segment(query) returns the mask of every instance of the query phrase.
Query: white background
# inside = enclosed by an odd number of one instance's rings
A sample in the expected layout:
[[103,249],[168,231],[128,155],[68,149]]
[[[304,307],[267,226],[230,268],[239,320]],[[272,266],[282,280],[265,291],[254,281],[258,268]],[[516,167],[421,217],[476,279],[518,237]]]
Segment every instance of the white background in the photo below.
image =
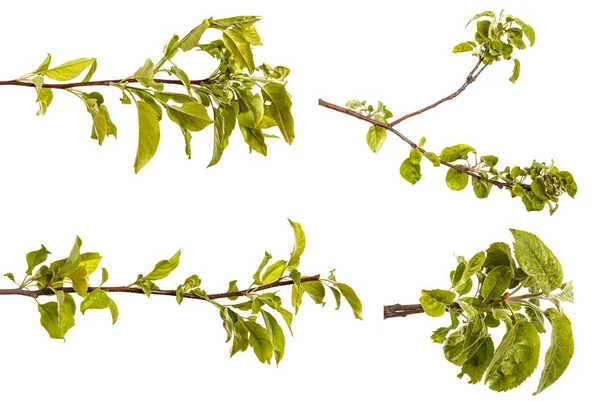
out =
[[[257,26],[265,47],[256,49],[256,61],[291,67],[288,88],[293,97],[297,139],[291,147],[280,140],[269,140],[269,157],[250,154],[237,129],[219,165],[205,170],[212,153],[212,126],[193,137],[193,160],[187,161],[179,128],[164,118],[160,146],[154,159],[136,177],[132,168],[137,141],[135,108],[121,105],[117,89],[100,88],[120,135],[117,141],[109,137],[101,148],[90,138],[91,120],[80,101],[70,94],[57,92],[45,118],[38,117],[33,88],[0,87],[0,238],[1,272],[14,272],[18,279],[26,267],[24,255],[44,244],[56,259],[66,257],[77,234],[83,239],[83,251],[99,251],[111,275],[108,285],[125,285],[182,247],[181,266],[161,286],[171,289],[192,273],[199,273],[208,292],[224,291],[231,278],[247,284],[266,249],[277,259],[288,257],[294,239],[286,217],[302,223],[308,239],[300,270],[307,276],[337,268],[338,279],[353,286],[364,303],[364,322],[354,320],[347,305],[335,312],[332,300],[322,309],[307,298],[294,322],[295,337],[288,336],[285,356],[279,368],[259,364],[251,351],[231,358],[217,311],[201,302],[185,301],[180,307],[169,298],[115,295],[121,319],[113,328],[107,310],[78,315],[65,343],[46,336],[34,300],[15,296],[0,298],[0,400],[35,398],[46,400],[229,400],[386,400],[443,399],[530,400],[541,370],[521,387],[502,395],[455,378],[460,369],[444,360],[441,346],[428,340],[432,330],[447,323],[448,318],[410,317],[382,321],[382,304],[417,303],[422,288],[447,287],[448,272],[455,266],[454,253],[469,257],[496,241],[512,242],[509,227],[537,233],[561,260],[566,278],[575,280],[577,304],[565,306],[576,336],[576,354],[561,380],[537,397],[539,401],[563,399],[575,391],[587,400],[594,394],[597,369],[598,212],[596,167],[598,126],[597,29],[591,2],[491,1],[352,2],[200,1],[170,1],[161,3],[145,1],[54,1],[4,2],[2,6],[0,79],[13,79],[36,68],[49,51],[57,64],[79,57],[98,57],[97,79],[116,79],[132,74],[149,57],[156,61],[173,33],[182,35],[209,16],[260,15],[263,19]],[[469,18],[480,11],[504,9],[534,26],[538,39],[534,47],[515,54],[522,62],[522,75],[516,85],[510,84],[511,61],[493,65],[457,99],[398,126],[412,140],[427,136],[426,148],[435,152],[455,143],[469,143],[482,154],[498,154],[502,166],[554,160],[559,169],[572,171],[580,187],[575,201],[564,197],[556,214],[526,212],[521,202],[495,188],[487,200],[477,200],[470,189],[455,193],[444,185],[445,169],[423,165],[423,178],[415,187],[402,180],[397,171],[410,148],[392,136],[377,156],[364,143],[368,124],[318,106],[318,97],[342,105],[350,98],[381,100],[398,116],[416,110],[458,89],[476,60],[466,54],[452,55],[453,45],[472,38],[474,27],[463,28]],[[176,58],[194,79],[204,78],[215,66],[191,52]],[[1,279],[2,289],[11,287],[9,280]]]

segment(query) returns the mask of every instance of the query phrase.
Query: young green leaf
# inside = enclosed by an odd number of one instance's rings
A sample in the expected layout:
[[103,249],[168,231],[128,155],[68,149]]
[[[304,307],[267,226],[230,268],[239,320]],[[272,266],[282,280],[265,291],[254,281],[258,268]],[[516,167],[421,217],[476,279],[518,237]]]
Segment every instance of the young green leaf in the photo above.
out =
[[262,271],[272,257],[273,256],[269,253],[265,251],[264,257],[257,270],[253,276],[254,283],[259,285],[263,283],[260,279]]
[[464,42],[460,43],[453,48],[453,53],[467,52],[475,49],[475,47],[472,42]]
[[323,284],[319,281],[311,281],[309,282],[302,282],[300,286],[312,298],[316,304],[324,304],[323,300],[325,296],[325,288]]
[[548,294],[553,290],[561,286],[563,277],[563,272],[561,264],[549,248],[535,235],[522,230],[510,229],[515,240],[514,245],[515,256],[522,270],[536,282],[544,293]]
[[517,83],[516,82],[520,75],[520,61],[517,59],[513,59],[514,63],[513,71],[511,77],[509,78],[510,82],[515,83]]
[[462,367],[462,371],[457,375],[460,379],[466,374],[470,376],[469,384],[477,384],[482,378],[490,363],[494,354],[494,346],[491,337],[487,337],[472,356],[466,360]]
[[422,176],[420,163],[416,163],[412,161],[410,157],[403,161],[400,167],[400,174],[405,180],[414,185],[420,180]]
[[286,268],[286,260],[280,260],[268,266],[263,275],[261,281],[263,283],[269,283],[274,282],[281,278]]
[[31,275],[34,268],[44,262],[51,253],[47,250],[43,244],[42,244],[40,249],[27,253],[26,260],[28,267],[26,271],[26,275]]
[[273,346],[271,339],[267,330],[259,324],[251,320],[246,320],[243,324],[248,331],[248,343],[253,349],[258,359],[261,363],[270,363],[273,353]]
[[199,42],[203,34],[209,26],[209,21],[205,19],[202,23],[197,26],[186,35],[178,44],[182,51],[186,52],[194,48]]
[[80,310],[83,315],[86,311],[92,309],[102,309],[109,308],[112,318],[112,323],[115,324],[118,318],[118,311],[115,304],[105,291],[97,288],[90,292],[80,304]]
[[440,159],[441,159],[447,162],[453,162],[459,159],[467,159],[469,153],[471,152],[476,153],[475,149],[465,144],[460,144],[453,146],[444,148],[440,154]]
[[353,289],[349,286],[345,284],[337,282],[336,285],[342,295],[347,301],[351,307],[355,318],[362,320],[362,304],[360,300]]
[[456,296],[454,292],[443,290],[437,289],[432,290],[422,290],[422,295],[419,300],[424,309],[426,314],[433,317],[438,317],[443,315],[446,310],[447,305],[450,305],[454,300]]
[[300,224],[289,219],[288,220],[294,231],[294,247],[288,263],[288,267],[297,267],[300,261],[300,258],[303,253],[306,246],[306,240],[304,232]]
[[521,320],[516,323],[504,336],[493,357],[486,374],[485,383],[489,383],[489,387],[493,390],[498,391],[506,391],[518,386],[532,374],[538,363],[540,348],[540,343],[539,336],[534,326],[529,322],[525,320]]
[[151,59],[147,59],[144,65],[137,70],[133,75],[136,80],[146,88],[150,87],[158,91],[163,91],[164,85],[160,83],[154,81],[154,64]]
[[285,346],[285,337],[282,329],[275,318],[268,312],[264,310],[260,310],[268,333],[271,340],[273,351],[277,365],[281,360],[284,354]]
[[385,142],[387,137],[387,130],[380,126],[372,125],[368,130],[366,139],[369,147],[376,154],[381,148]]
[[241,124],[239,126],[245,141],[248,145],[250,149],[250,153],[253,150],[265,156],[267,155],[267,146],[265,142],[265,138],[264,134],[262,130],[250,128]]
[[213,108],[214,120],[214,135],[213,156],[208,166],[209,168],[219,162],[224,150],[228,144],[228,140],[235,126],[236,122],[235,111],[231,105],[220,105],[222,106],[216,109]]
[[464,189],[468,185],[468,181],[469,177],[468,175],[464,173],[454,169],[448,169],[446,177],[446,183],[448,187],[452,190],[456,191],[460,191]]
[[181,127],[193,132],[197,132],[202,130],[213,122],[210,118],[205,107],[199,103],[195,102],[186,102],[181,106],[173,106],[164,104],[167,114],[170,119]]
[[142,279],[153,281],[162,279],[168,276],[178,265],[180,261],[180,256],[181,250],[178,250],[171,258],[167,260],[163,260],[157,263],[154,269],[147,275]]
[[551,344],[546,354],[544,368],[542,372],[537,391],[533,395],[538,394],[551,385],[562,375],[568,366],[574,352],[574,340],[570,321],[564,313],[562,315],[557,309],[550,309],[549,315],[552,316],[551,321],[552,325]]
[[261,87],[263,97],[265,101],[269,100],[272,104],[265,106],[265,114],[277,122],[278,127],[287,143],[291,145],[295,137],[294,128],[294,120],[291,111],[292,104],[290,95],[287,92],[284,85],[279,83],[270,82]]
[[136,101],[136,103],[138,114],[139,136],[138,141],[138,147],[134,165],[135,173],[138,173],[152,158],[156,152],[160,139],[160,134],[159,117],[152,105],[144,101]]
[[440,165],[440,159],[435,153],[431,152],[424,152],[423,155],[424,156],[436,167],[439,167]]
[[477,198],[482,199],[484,199],[488,197],[492,186],[490,183],[484,180],[476,178],[477,177],[471,177],[471,180],[474,192]]
[[37,71],[38,74],[43,75],[51,79],[58,81],[68,81],[75,78],[81,74],[84,70],[94,63],[96,59],[80,58],[62,64],[46,70],[44,71]]
[[507,266],[500,266],[491,270],[486,277],[481,288],[481,295],[486,299],[495,299],[501,297],[508,288],[509,285],[513,276],[513,272],[511,268]]

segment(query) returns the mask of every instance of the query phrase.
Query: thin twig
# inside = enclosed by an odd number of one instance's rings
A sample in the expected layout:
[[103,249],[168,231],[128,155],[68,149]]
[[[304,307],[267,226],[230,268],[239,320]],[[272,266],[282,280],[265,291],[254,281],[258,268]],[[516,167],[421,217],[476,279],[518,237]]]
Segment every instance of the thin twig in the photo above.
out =
[[[356,118],[370,123],[374,125],[382,127],[396,135],[411,146],[413,148],[418,150],[422,153],[426,152],[424,148],[418,147],[418,144],[409,139],[389,124],[384,123],[346,108],[330,103],[319,98],[319,105],[342,113],[350,115]],[[468,175],[477,179],[482,180],[496,186],[501,189],[514,187],[512,184],[484,178],[464,167],[450,163],[440,159],[440,164],[444,165],[455,170]],[[521,184],[521,186],[528,190],[530,189],[529,185]]]
[[[115,80],[104,80],[84,82],[80,82],[57,84],[50,84],[44,83],[41,87],[53,89],[66,89],[78,87],[95,86],[109,86],[113,84],[126,83],[136,83],[139,81],[134,78],[125,78],[127,79]],[[18,86],[35,87],[35,84],[31,82],[18,80],[10,80],[6,81],[0,81],[0,86]],[[184,85],[183,81],[171,79],[154,79],[155,82],[167,84]],[[212,82],[212,80],[207,78],[208,79],[190,80],[190,84],[195,85],[207,84]]]
[[[272,288],[292,285],[294,282],[290,279],[284,279],[267,284],[238,291],[213,294],[205,296],[211,300],[232,297],[239,297]],[[46,288],[38,290],[30,290],[18,288],[14,289],[0,289],[0,295],[19,295],[35,298],[46,295],[53,295],[56,291],[61,290],[67,293],[76,293],[72,287],[60,287],[55,289]],[[102,290],[106,292],[119,293],[124,293],[145,294],[143,289],[136,287],[116,286],[114,287],[98,287]],[[176,290],[161,290],[155,289],[150,291],[153,295],[176,296]],[[302,277],[300,282],[320,281],[320,275],[313,275],[315,276]],[[194,294],[187,293],[182,296],[185,298],[205,300],[204,297]],[[88,287],[88,293],[98,288],[97,287]]]
[[475,81],[488,64],[484,64],[479,71],[475,75],[475,72],[482,63],[482,58],[479,58],[478,62],[468,75],[465,82],[463,84],[458,90],[451,94],[430,105],[411,113],[405,115],[390,123],[390,127],[392,127],[403,121],[436,107],[441,104],[450,100],[456,97],[461,93],[471,84]]
[[[406,317],[410,315],[424,313],[424,310],[421,304],[411,304],[407,305],[399,304],[390,305],[384,306],[384,314],[383,318],[385,319],[399,317]],[[460,307],[457,303],[453,303],[449,306],[452,308],[459,309]]]

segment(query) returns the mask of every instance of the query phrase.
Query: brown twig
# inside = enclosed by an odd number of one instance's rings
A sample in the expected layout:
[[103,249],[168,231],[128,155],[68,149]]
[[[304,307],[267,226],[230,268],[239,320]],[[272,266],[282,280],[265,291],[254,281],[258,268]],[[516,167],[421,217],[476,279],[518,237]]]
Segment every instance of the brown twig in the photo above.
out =
[[[80,82],[57,84],[50,84],[44,83],[41,87],[53,89],[66,89],[78,87],[95,86],[110,86],[111,84],[128,83],[134,83],[139,82],[134,78],[126,78],[128,79],[116,80],[104,80],[84,82]],[[34,83],[28,81],[14,80],[10,80],[6,81],[0,81],[0,86],[18,86],[35,87]],[[167,84],[184,85],[182,81],[170,79],[154,79],[155,82]],[[191,80],[189,84],[198,85],[210,83],[212,79],[201,79],[199,80]]]
[[484,64],[479,71],[475,73],[481,64],[483,59],[479,58],[478,62],[468,75],[465,82],[463,84],[458,90],[451,94],[430,105],[411,113],[405,115],[390,123],[390,128],[398,124],[403,121],[436,107],[441,104],[450,100],[456,97],[461,93],[471,84],[475,81],[488,64]]
[[[382,127],[396,135],[411,146],[413,148],[418,150],[422,153],[426,152],[424,148],[418,147],[418,144],[409,139],[389,124],[384,123],[346,108],[333,104],[322,99],[318,100],[319,105],[338,112],[350,115],[356,118],[370,123],[374,125]],[[513,187],[512,184],[484,178],[464,167],[453,164],[440,159],[440,164],[444,165],[455,170],[496,186],[501,189]],[[521,184],[521,186],[527,189],[530,189],[529,185]]]
[[[388,305],[384,306],[384,313],[383,318],[385,319],[399,317],[406,317],[410,315],[424,313],[424,310],[421,304],[411,304],[407,305],[399,304],[395,304],[393,305]],[[449,307],[457,309],[461,307],[457,303],[452,303]]]
[[[207,295],[207,298],[211,300],[232,297],[238,297],[272,288],[291,285],[294,283],[292,279],[284,279],[267,284],[234,292],[227,292]],[[53,295],[56,291],[61,290],[67,293],[76,293],[72,287],[61,287],[54,289],[46,288],[38,290],[30,290],[18,288],[14,289],[0,289],[0,295],[19,295],[35,298],[46,295]],[[118,286],[114,287],[99,287],[102,291],[116,293],[124,293],[145,294],[143,289],[137,287]],[[176,290],[163,290],[153,289],[150,294],[170,296],[176,296]],[[301,278],[301,282],[320,281],[320,274]],[[182,296],[185,298],[205,300],[202,296],[187,293]],[[88,287],[88,293],[98,288],[96,287]]]

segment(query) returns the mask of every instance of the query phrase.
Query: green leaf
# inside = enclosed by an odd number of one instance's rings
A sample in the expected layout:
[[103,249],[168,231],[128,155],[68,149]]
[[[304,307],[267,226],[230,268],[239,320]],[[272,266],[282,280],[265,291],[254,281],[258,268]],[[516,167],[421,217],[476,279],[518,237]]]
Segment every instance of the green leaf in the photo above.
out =
[[137,70],[133,75],[136,80],[145,87],[150,87],[158,91],[163,91],[164,87],[163,83],[158,83],[154,81],[154,65],[151,59],[147,59],[144,65]]
[[486,258],[485,254],[483,251],[476,254],[468,261],[465,269],[461,278],[460,283],[462,283],[476,273],[481,270]]
[[435,153],[431,152],[423,152],[423,156],[425,156],[435,167],[439,167],[440,165],[440,159]]
[[488,197],[492,186],[491,183],[490,183],[485,180],[476,178],[477,177],[471,177],[471,180],[474,192],[477,198],[482,199],[484,199]]
[[457,170],[450,168],[447,173],[446,178],[446,183],[448,187],[452,190],[456,191],[460,191],[464,189],[468,184],[469,176],[466,174]]
[[510,266],[514,270],[516,270],[516,265],[514,261],[512,256],[512,252],[509,245],[503,242],[497,242],[491,244],[486,251],[486,259],[482,267],[488,268],[492,268],[500,266]]
[[569,281],[561,286],[561,292],[556,295],[560,300],[567,302],[573,303],[575,302],[574,297],[574,289],[572,281]]
[[83,82],[89,82],[93,76],[97,68],[97,61],[95,58],[90,68],[88,71],[88,72],[82,81]]
[[519,385],[532,374],[538,363],[540,348],[540,343],[539,336],[534,326],[527,321],[523,320],[517,322],[504,336],[491,361],[485,379],[485,384],[489,383],[490,389],[501,392],[517,387]]
[[505,266],[500,266],[491,270],[484,280],[481,291],[481,295],[486,299],[493,299],[500,298],[508,288],[512,278],[512,268]]
[[436,289],[432,290],[422,290],[422,295],[419,300],[425,311],[427,315],[434,317],[438,317],[443,315],[446,310],[446,306],[452,304],[456,296],[457,295],[453,292],[445,290]]
[[241,124],[239,126],[242,133],[245,141],[250,148],[250,152],[253,150],[265,156],[267,155],[267,146],[265,142],[265,138],[262,130],[250,128]]
[[515,256],[522,270],[536,282],[544,293],[548,294],[553,290],[561,286],[563,277],[563,272],[561,264],[552,252],[536,235],[523,231],[514,229],[510,229],[515,240],[514,245]]
[[[171,72],[178,78],[182,81],[187,90],[190,97],[192,96],[192,90],[190,80],[186,72],[176,66],[172,66],[171,68]],[[187,101],[193,101],[193,98],[189,98],[188,97]],[[184,102],[180,102],[178,103],[182,103]],[[158,95],[159,93],[155,94]],[[164,92],[161,93],[164,94]]]
[[53,99],[53,94],[51,88],[43,88],[44,80],[42,76],[39,75],[32,78],[31,79],[35,86],[37,94],[36,102],[38,102],[39,109],[37,115],[43,116],[47,110]]
[[292,227],[294,232],[294,246],[288,263],[288,267],[295,267],[299,265],[301,255],[302,255],[306,246],[306,240],[304,232],[300,224],[289,219],[288,221]]
[[453,48],[453,53],[466,52],[474,50],[474,47],[472,43],[468,42],[463,42],[461,43],[460,43]]
[[48,333],[51,338],[58,339],[63,339],[66,332],[59,324],[58,303],[56,302],[49,302],[44,304],[38,304],[38,310],[40,313],[40,323]]
[[323,284],[319,281],[311,281],[307,282],[301,282],[301,288],[313,299],[316,304],[324,304],[323,300],[325,296],[325,288]]
[[231,357],[236,353],[240,351],[245,351],[248,346],[248,340],[249,332],[246,326],[244,326],[240,321],[233,323],[233,340],[230,355]]
[[157,263],[154,269],[147,275],[142,279],[154,281],[162,279],[168,276],[178,265],[180,261],[180,256],[181,250],[178,250],[171,258],[167,260],[163,260]]
[[372,125],[368,130],[366,139],[369,147],[376,154],[381,148],[385,142],[387,137],[387,130],[380,126]]
[[237,16],[235,17],[231,17],[219,19],[211,19],[209,20],[211,28],[215,28],[223,30],[232,27],[241,27],[241,28],[249,26],[260,20],[260,17],[254,16]]
[[471,152],[476,153],[475,149],[468,145],[464,144],[458,144],[454,146],[443,148],[439,158],[447,162],[453,162],[459,159],[467,159],[469,153]]
[[88,279],[89,275],[85,268],[81,266],[77,266],[79,267],[72,271],[64,278],[71,280],[74,289],[78,295],[82,297],[86,297],[89,284]]
[[494,12],[490,11],[487,11],[477,14],[469,20],[465,27],[475,20],[484,17],[489,17],[493,19],[497,18],[496,17]]
[[56,292],[57,300],[58,323],[64,335],[71,328],[75,325],[74,317],[76,310],[76,305],[73,297],[69,294],[61,290]]
[[209,21],[205,19],[202,23],[197,26],[192,30],[180,41],[178,45],[182,50],[182,51],[186,52],[194,48],[199,42],[203,34],[209,26]]
[[299,310],[301,304],[304,291],[300,286],[294,283],[294,285],[292,285],[291,295],[291,299],[292,307],[294,308],[295,314],[297,314]]
[[238,96],[238,100],[240,107],[240,112],[238,115],[238,119],[242,125],[244,125],[250,128],[258,128],[264,115],[264,104],[263,100],[259,94],[253,94],[248,90],[237,89],[236,92]]
[[109,274],[107,269],[105,268],[103,268],[101,269],[102,273],[102,278],[100,286],[104,285],[108,280],[109,278]]
[[32,74],[37,74],[43,71],[46,71],[48,68],[51,62],[51,55],[48,53],[46,57],[42,63],[41,62],[40,66],[33,71]]
[[412,161],[410,157],[403,161],[400,167],[400,174],[405,180],[414,185],[422,178],[421,172],[421,168],[420,163],[416,163]]
[[45,261],[50,253],[43,244],[39,250],[29,252],[26,256],[26,260],[28,267],[26,272],[27,276],[32,274],[34,268]]
[[275,356],[276,364],[280,362],[284,354],[285,346],[285,337],[282,329],[275,318],[268,312],[264,310],[260,310],[269,336],[270,337],[274,355]]
[[349,286],[345,284],[337,282],[336,285],[342,295],[347,301],[351,307],[353,311],[355,318],[362,320],[362,304],[360,300],[353,289]]
[[177,106],[164,104],[167,114],[170,119],[181,127],[193,132],[197,132],[200,131],[212,123],[212,122],[205,107],[199,103],[195,102],[186,102],[181,106]]
[[265,107],[265,114],[269,117],[276,121],[286,143],[292,144],[295,136],[294,129],[294,120],[291,111],[292,104],[290,95],[286,91],[285,86],[279,83],[270,82],[261,87],[263,97],[265,101],[269,101],[272,103]]
[[160,135],[159,116],[150,104],[144,101],[136,101],[138,116],[139,133],[138,142],[138,147],[134,165],[135,173],[138,173],[152,158],[157,150],[160,139]]
[[473,355],[463,364],[461,373],[457,377],[462,378],[466,373],[470,378],[469,384],[475,384],[479,382],[483,376],[491,361],[494,353],[494,346],[491,337],[487,337]]
[[498,162],[498,157],[491,155],[488,155],[480,157],[481,162],[482,162],[489,166],[490,167],[494,167]]
[[443,344],[446,339],[448,333],[451,329],[451,327],[440,327],[434,331],[430,337],[431,340],[436,343]]
[[255,70],[255,66],[252,51],[250,44],[239,30],[232,29],[223,31],[223,41],[226,47],[233,55],[235,63],[241,68],[246,68],[251,75]]
[[82,244],[81,239],[77,236],[73,247],[68,258],[65,260],[64,264],[60,267],[59,276],[69,276],[70,273],[78,267],[81,260],[80,252],[80,248]]
[[264,257],[257,270],[253,276],[254,283],[259,285],[262,284],[261,280],[260,279],[261,273],[264,268],[272,257],[273,256],[269,253],[265,251]]
[[[232,293],[240,291],[237,285],[237,280],[233,280],[229,282],[227,293]],[[232,296],[227,298],[230,300],[235,300],[239,297],[237,296]]]
[[284,272],[286,268],[286,260],[279,260],[269,266],[264,272],[262,277],[261,282],[265,284],[269,283],[274,282],[280,279]]
[[273,345],[267,330],[259,324],[251,320],[247,320],[243,324],[248,331],[249,338],[248,339],[249,344],[253,349],[258,359],[262,363],[270,363],[273,353]]
[[536,38],[535,33],[532,27],[521,20],[517,18],[511,17],[521,28],[530,43],[530,46],[533,46]]
[[4,276],[8,278],[13,282],[15,282],[14,274],[9,272],[10,273],[6,273],[2,276]]
[[520,75],[520,61],[517,59],[513,59],[514,61],[514,65],[512,74],[510,78],[509,77],[510,82],[515,83],[519,77]]
[[38,74],[43,75],[51,79],[58,81],[67,81],[75,78],[81,74],[84,70],[95,62],[95,58],[90,59],[86,58],[80,58],[62,64],[46,70],[44,71],[37,71]]
[[564,373],[569,364],[574,352],[574,340],[570,321],[565,314],[561,314],[555,309],[551,309],[552,313],[555,317],[551,319],[552,326],[551,343],[549,348],[545,356],[545,362],[537,390],[533,395],[538,394],[551,385]]
[[336,302],[336,310],[339,310],[341,306],[341,295],[340,291],[331,286],[327,285],[329,289],[330,289],[334,296],[334,298]]
[[90,292],[80,304],[80,310],[83,315],[87,310],[88,310],[109,308],[112,318],[112,323],[115,324],[118,318],[118,310],[116,305],[106,292],[98,288],[97,288]]
[[236,122],[235,111],[233,107],[229,105],[222,105],[217,109],[213,109],[214,117],[214,137],[213,156],[208,166],[209,168],[219,162],[224,151],[228,144],[228,140],[235,126]]

